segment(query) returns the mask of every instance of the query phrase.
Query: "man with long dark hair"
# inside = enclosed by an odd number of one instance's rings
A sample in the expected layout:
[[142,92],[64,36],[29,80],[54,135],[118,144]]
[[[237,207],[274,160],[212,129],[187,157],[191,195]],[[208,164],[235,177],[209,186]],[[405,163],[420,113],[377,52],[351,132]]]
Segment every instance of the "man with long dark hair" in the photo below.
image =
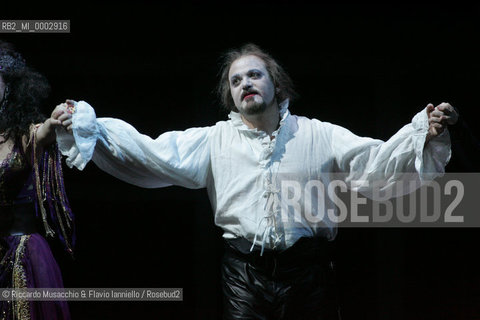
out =
[[[332,173],[342,172],[344,182],[365,181],[352,187],[354,191],[369,192],[369,182],[382,179],[388,187],[400,179],[403,173],[412,174],[422,181],[442,173],[450,155],[448,132],[444,132],[451,105],[443,104],[435,108],[431,103],[387,142],[359,137],[339,126],[290,114],[288,107],[295,94],[291,80],[280,65],[268,54],[255,45],[249,44],[231,51],[225,55],[218,92],[225,107],[230,110],[229,121],[220,121],[213,126],[164,133],[155,140],[140,134],[132,126],[118,119],[96,118],[93,109],[86,103],[69,101],[70,108],[75,108],[73,115],[67,112],[59,118],[67,129],[73,129],[73,137],[65,134],[58,136],[58,141],[69,165],[82,169],[91,158],[103,170],[129,183],[148,188],[176,185],[192,188],[207,188],[215,216],[215,223],[223,229],[226,248],[222,269],[225,319],[335,319],[339,318],[334,286],[333,264],[329,252],[329,241],[334,239],[337,229],[332,221],[314,219],[332,208],[329,202],[324,207],[308,205],[306,199],[317,201],[310,186],[312,181],[320,181],[326,185],[332,180]],[[286,178],[305,193],[294,201],[281,188],[281,184]]]

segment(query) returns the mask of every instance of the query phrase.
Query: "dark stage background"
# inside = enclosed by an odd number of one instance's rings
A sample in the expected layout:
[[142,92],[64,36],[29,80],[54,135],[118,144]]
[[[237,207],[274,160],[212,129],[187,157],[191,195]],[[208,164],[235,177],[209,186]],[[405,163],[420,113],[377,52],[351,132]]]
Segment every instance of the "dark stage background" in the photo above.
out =
[[[212,93],[217,81],[218,57],[226,49],[252,41],[273,54],[287,68],[301,97],[290,106],[293,113],[343,125],[357,134],[387,139],[428,103],[451,102],[473,127],[478,120],[478,88],[480,77],[480,10],[479,6],[424,4],[375,5],[346,3],[320,4],[299,1],[177,2],[158,3],[134,0],[130,4],[71,2],[48,6],[43,2],[35,6],[18,4],[15,8],[1,6],[0,19],[71,19],[71,34],[1,34],[0,38],[14,43],[32,65],[48,77],[53,89],[45,114],[66,98],[89,101],[96,109],[97,115],[123,118],[145,134],[156,136],[165,131],[210,125],[227,117]],[[84,171],[65,170],[67,189],[78,222],[78,244],[73,262],[54,241],[54,250],[63,271],[66,287],[184,287],[184,301],[151,303],[131,302],[71,302],[74,319],[218,319],[221,309],[219,269],[222,250],[221,232],[215,226],[205,190],[188,190],[176,187],[148,190],[123,183],[89,164]],[[480,319],[480,264],[477,259],[480,229],[341,229],[336,240],[341,307],[344,319]],[[463,170],[452,162],[449,171]]]

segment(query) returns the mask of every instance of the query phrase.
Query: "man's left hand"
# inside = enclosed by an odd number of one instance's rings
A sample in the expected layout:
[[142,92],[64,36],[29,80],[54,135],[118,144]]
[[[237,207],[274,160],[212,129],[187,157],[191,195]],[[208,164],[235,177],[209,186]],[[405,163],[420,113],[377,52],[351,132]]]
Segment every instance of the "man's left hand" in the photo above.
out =
[[458,113],[455,108],[448,103],[444,102],[435,107],[431,104],[427,104],[427,110],[429,127],[427,137],[427,142],[433,138],[441,134],[445,129],[449,125],[454,125],[458,120]]

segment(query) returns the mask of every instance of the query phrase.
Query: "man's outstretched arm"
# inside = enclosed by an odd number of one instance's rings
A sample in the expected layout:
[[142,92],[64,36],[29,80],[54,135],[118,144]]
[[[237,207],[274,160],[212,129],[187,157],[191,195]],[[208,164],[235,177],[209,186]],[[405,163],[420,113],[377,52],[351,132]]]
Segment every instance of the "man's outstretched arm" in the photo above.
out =
[[213,127],[193,128],[183,131],[175,131],[167,132],[154,139],[140,133],[131,125],[121,120],[113,118],[97,118],[93,109],[88,103],[81,101],[77,103],[69,100],[69,105],[58,118],[62,122],[64,129],[57,131],[57,140],[61,151],[67,157],[66,161],[70,168],[74,166],[82,170],[91,159],[104,171],[124,181],[143,187],[151,188],[176,185],[192,188],[205,188],[210,165],[209,135]]
[[392,196],[399,196],[411,192],[410,188],[394,188],[399,181],[408,181],[417,180],[416,187],[420,185],[422,181],[427,181],[443,174],[451,155],[450,146],[450,140],[448,132],[444,132],[447,118],[440,105],[433,109],[429,105],[415,116],[410,124],[405,125],[389,139],[385,141],[357,136],[345,128],[334,126],[331,131],[331,138],[332,150],[339,171],[345,173],[347,183],[355,182],[353,189],[370,197],[372,185],[383,186],[383,190],[393,190]]

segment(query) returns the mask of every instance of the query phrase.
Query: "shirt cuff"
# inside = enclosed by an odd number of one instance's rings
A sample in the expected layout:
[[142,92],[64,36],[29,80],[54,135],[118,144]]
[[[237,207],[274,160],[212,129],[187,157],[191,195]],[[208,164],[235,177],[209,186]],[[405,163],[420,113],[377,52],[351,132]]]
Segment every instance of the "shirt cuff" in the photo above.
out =
[[89,104],[84,101],[76,103],[75,111],[72,116],[72,123],[73,135],[68,133],[62,128],[56,130],[57,142],[60,150],[63,155],[66,156],[66,163],[70,168],[74,166],[80,170],[84,169],[87,163],[91,160],[99,134],[99,130],[94,109]]

